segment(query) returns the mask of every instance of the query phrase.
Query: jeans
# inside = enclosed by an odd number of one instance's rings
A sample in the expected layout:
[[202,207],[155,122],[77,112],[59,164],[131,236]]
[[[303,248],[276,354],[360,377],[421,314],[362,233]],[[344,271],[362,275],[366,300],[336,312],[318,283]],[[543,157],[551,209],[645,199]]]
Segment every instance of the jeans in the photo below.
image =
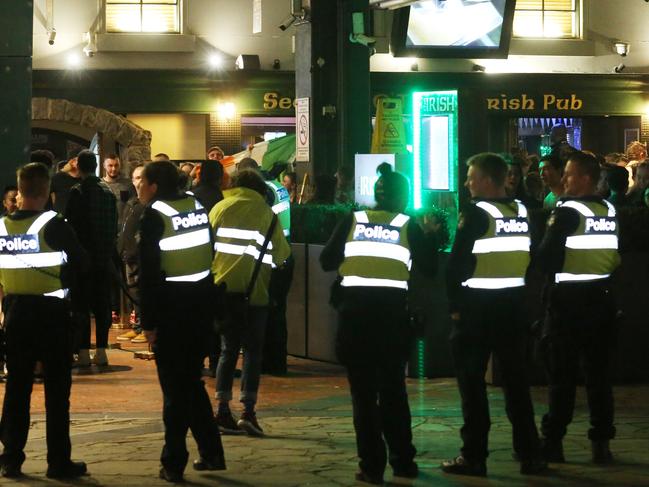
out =
[[608,286],[601,283],[559,285],[552,290],[544,331],[545,359],[549,382],[549,411],[542,419],[542,431],[545,437],[559,442],[564,436],[573,416],[580,357],[583,361],[591,427],[587,436],[592,440],[609,440],[615,437],[614,416],[614,402],[609,372],[611,351],[616,340],[615,303]]
[[264,340],[268,311],[267,307],[248,306],[246,311],[246,305],[237,301],[226,298],[227,306],[221,329],[221,354],[219,358],[216,375],[216,398],[221,401],[231,401],[232,395],[233,377],[240,349],[243,349],[243,360],[240,401],[244,403],[256,403],[260,379]]
[[461,455],[472,461],[484,461],[488,455],[488,434],[491,426],[485,378],[489,356],[493,353],[501,369],[506,412],[512,428],[514,450],[522,460],[529,460],[538,454],[539,442],[526,370],[528,357],[529,328],[524,312],[524,296],[521,289],[507,290],[467,290],[460,306],[460,320],[454,322],[451,337],[451,348],[461,400],[464,423],[461,429],[463,444]]
[[109,331],[112,323],[111,310],[111,287],[112,277],[107,267],[95,268],[84,276],[83,282],[86,286],[85,293],[87,307],[83,312],[79,313],[79,349],[89,349],[91,344],[91,327],[90,312],[92,312],[95,318],[95,322],[96,348],[107,348]]

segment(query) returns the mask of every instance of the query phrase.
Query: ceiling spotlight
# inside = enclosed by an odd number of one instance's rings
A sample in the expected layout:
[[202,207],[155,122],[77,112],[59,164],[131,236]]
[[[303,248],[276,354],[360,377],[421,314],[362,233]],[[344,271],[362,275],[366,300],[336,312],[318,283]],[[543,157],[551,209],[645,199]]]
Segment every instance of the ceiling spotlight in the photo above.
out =
[[627,56],[630,50],[630,43],[626,42],[617,42],[613,44],[614,48],[614,52],[623,57]]
[[626,68],[625,64],[621,63],[614,67],[613,72],[618,73],[620,73]]
[[472,67],[472,71],[477,72],[484,72],[486,71],[486,67],[482,65],[476,64],[475,63]]
[[47,31],[48,37],[48,41],[49,45],[54,45],[56,36],[56,30],[53,28],[51,28],[51,29]]
[[223,66],[223,57],[218,53],[214,53],[208,56],[208,63],[211,68],[217,69]]
[[281,68],[281,63],[279,59],[274,59],[272,66],[273,69],[276,70],[280,70]]
[[281,24],[277,27],[281,30],[284,31],[288,29],[296,20],[296,16],[292,14],[291,14],[283,20]]
[[81,64],[81,57],[76,53],[71,53],[67,56],[66,61],[69,68],[74,69],[79,68]]

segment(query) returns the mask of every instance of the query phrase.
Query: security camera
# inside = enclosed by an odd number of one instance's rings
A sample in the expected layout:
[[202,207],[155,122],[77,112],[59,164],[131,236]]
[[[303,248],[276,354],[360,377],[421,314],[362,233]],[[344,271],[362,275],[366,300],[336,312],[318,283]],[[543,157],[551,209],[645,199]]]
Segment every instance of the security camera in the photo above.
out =
[[279,27],[282,31],[285,31],[295,23],[296,19],[296,17],[292,14],[291,14],[283,20]]
[[616,73],[620,73],[626,68],[625,64],[621,63],[614,67],[613,71]]
[[373,48],[376,43],[376,38],[369,36],[365,34],[350,34],[350,41],[353,43],[357,43],[365,46],[371,48]]
[[48,41],[49,45],[54,45],[56,36],[56,31],[53,27],[50,31],[49,29],[47,33],[48,35]]

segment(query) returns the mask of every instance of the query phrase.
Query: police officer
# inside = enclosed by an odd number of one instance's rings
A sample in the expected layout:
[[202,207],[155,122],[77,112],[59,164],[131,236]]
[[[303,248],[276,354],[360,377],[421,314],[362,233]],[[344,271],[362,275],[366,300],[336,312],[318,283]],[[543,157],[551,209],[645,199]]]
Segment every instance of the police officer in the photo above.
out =
[[376,209],[368,211],[356,211],[340,222],[319,258],[324,271],[339,270],[339,286],[332,297],[339,311],[339,325],[336,344],[338,358],[346,367],[352,398],[353,416],[360,470],[356,475],[357,480],[378,484],[382,483],[387,460],[386,441],[389,452],[389,461],[395,476],[413,478],[418,475],[418,467],[414,460],[416,450],[412,442],[411,419],[405,383],[405,367],[414,336],[409,324],[407,293],[411,261],[426,275],[432,276],[436,269],[437,242],[433,232],[426,236],[421,228],[403,213],[409,201],[409,187],[407,179],[399,173],[393,172],[388,164],[380,165],[381,176],[375,185]]
[[43,365],[46,405],[48,477],[61,479],[78,477],[86,472],[86,463],[71,461],[69,402],[71,384],[72,332],[71,309],[68,297],[74,298],[77,307],[78,289],[73,277],[88,269],[89,258],[80,245],[72,229],[55,211],[43,211],[49,199],[50,179],[48,167],[40,163],[29,163],[17,172],[18,187],[22,202],[18,211],[0,220],[0,282],[4,295],[3,308],[5,316],[8,373],[0,429],[0,437],[5,449],[0,458],[0,474],[5,477],[21,476],[21,466],[25,459],[24,449],[30,424],[29,413],[35,361],[40,361]]
[[213,296],[213,282],[210,268],[213,256],[213,240],[206,214],[201,204],[192,196],[178,193],[179,171],[170,161],[160,161],[147,164],[144,169],[139,196],[145,207],[140,225],[139,242],[140,271],[139,280],[141,303],[141,325],[148,340],[154,348],[159,380],[163,394],[163,419],[165,426],[165,443],[162,451],[160,477],[171,482],[181,482],[188,457],[185,441],[188,427],[197,441],[200,458],[193,463],[194,470],[225,470],[223,449],[218,429],[213,420],[213,409],[201,378],[202,361],[207,354],[207,339],[213,319],[211,307]]
[[530,238],[526,207],[520,202],[506,196],[505,184],[508,168],[506,162],[497,154],[481,153],[468,159],[467,187],[473,199],[461,216],[447,270],[447,289],[453,326],[451,336],[451,346],[462,403],[464,424],[460,431],[463,443],[459,456],[442,463],[442,470],[448,473],[481,476],[487,475],[488,437],[490,422],[486,388],[484,378],[490,354],[493,352],[501,367],[507,414],[512,425],[514,450],[521,462],[520,471],[524,474],[534,474],[548,467],[540,458],[538,434],[534,420],[534,414],[526,373],[526,349],[529,325],[525,318],[523,293],[529,260]]
[[619,264],[616,212],[612,204],[595,195],[600,169],[595,157],[581,151],[570,154],[563,178],[566,197],[560,199],[548,222],[546,233],[539,247],[537,256],[538,266],[551,278],[544,336],[547,354],[546,361],[549,383],[549,412],[543,417],[544,452],[549,462],[564,462],[562,440],[573,415],[579,360],[583,359],[591,426],[588,436],[592,443],[592,458],[595,463],[608,463],[613,461],[608,442],[615,436],[613,397],[609,376],[610,348],[615,338],[615,320],[616,308],[610,285],[611,275]]

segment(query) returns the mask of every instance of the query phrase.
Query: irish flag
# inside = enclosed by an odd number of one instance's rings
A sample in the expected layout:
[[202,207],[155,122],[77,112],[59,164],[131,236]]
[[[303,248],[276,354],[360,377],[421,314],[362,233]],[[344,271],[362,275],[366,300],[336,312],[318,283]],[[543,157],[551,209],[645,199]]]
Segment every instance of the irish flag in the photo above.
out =
[[286,163],[290,163],[295,160],[296,144],[296,138],[295,134],[291,134],[279,138],[250,145],[247,149],[241,152],[225,157],[221,162],[224,168],[224,172],[229,175],[236,171],[236,164],[243,159],[248,157],[254,159],[260,166],[264,170],[269,170],[276,162]]

